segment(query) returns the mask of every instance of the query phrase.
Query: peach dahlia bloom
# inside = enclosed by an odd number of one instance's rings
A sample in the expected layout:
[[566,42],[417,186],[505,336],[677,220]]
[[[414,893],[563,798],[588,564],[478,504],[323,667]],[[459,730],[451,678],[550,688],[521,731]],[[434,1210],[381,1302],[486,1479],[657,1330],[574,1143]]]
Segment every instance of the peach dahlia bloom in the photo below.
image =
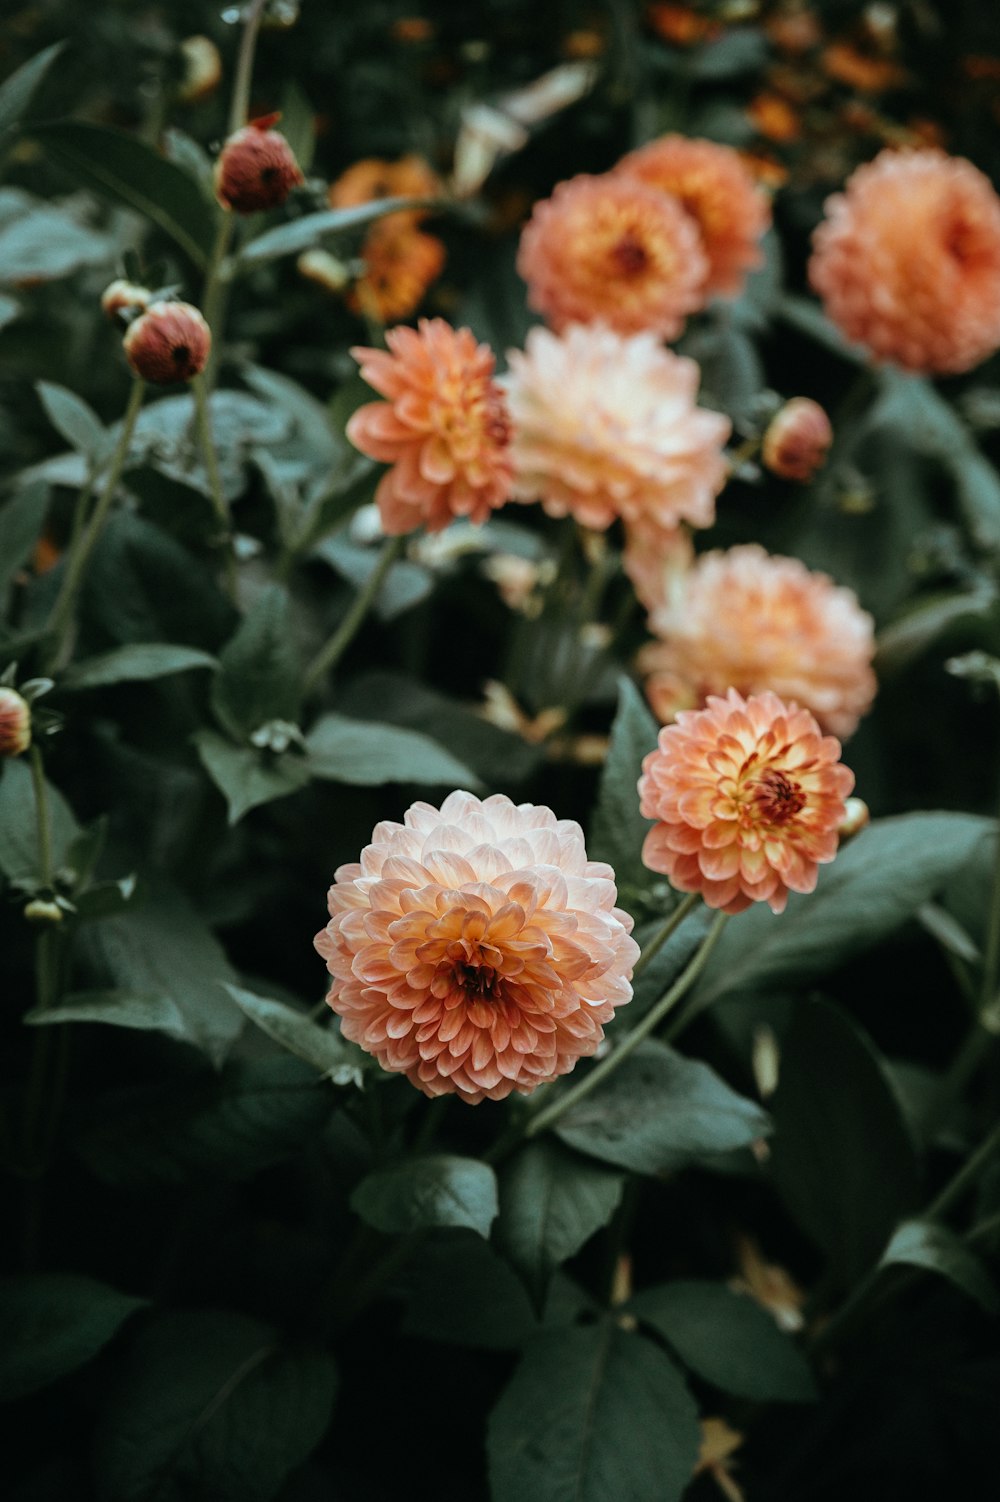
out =
[[418,802],[406,812],[403,823],[380,822],[358,863],[339,867],[328,896],[331,919],[314,941],[333,978],[327,1001],[342,1020],[343,1034],[379,1059],[384,1069],[403,1073],[429,1097],[454,1092],[470,1104],[527,1092],[571,1070],[579,1059],[594,1054],[615,1009],[631,1000],[631,972],[640,951],[630,935],[633,919],[617,908],[613,869],[587,858],[579,825],[556,817],[549,808],[455,791],[437,808]]
[[843,192],[826,200],[824,221],[815,230],[809,275],[828,316],[848,339],[863,345],[877,358],[919,373],[958,373],[972,368],[1000,347],[1000,200],[986,176],[965,159],[951,157],[937,149],[886,150],[851,175]]
[[705,139],[668,134],[624,156],[614,172],[638,180],[675,197],[696,223],[710,268],[704,290],[707,295],[735,296],[741,292],[747,273],[764,261],[759,243],[771,224],[771,204],[736,150]]
[[528,303],[558,330],[573,322],[585,323],[600,320],[624,334],[647,330],[669,340],[680,333],[687,315],[703,306],[708,265],[696,225],[677,201],[634,179],[607,174],[600,176],[579,175],[557,185],[551,197],[536,204],[532,216],[522,232],[516,270],[528,285]]
[[647,675],[646,692],[655,713],[666,722],[679,707],[689,707],[731,687],[749,695],[769,690],[810,710],[824,730],[844,738],[852,734],[873,701],[877,685],[871,665],[875,649],[874,624],[850,589],[836,585],[828,575],[811,571],[798,559],[770,555],[756,543],[703,554],[679,580],[674,577],[650,615],[650,629],[662,639],[644,647],[639,664]]
[[665,350],[652,332],[624,336],[601,324],[576,325],[559,334],[537,327],[528,332],[525,352],[510,352],[507,391],[513,426],[514,497],[524,503],[539,500],[550,516],[574,515],[583,525],[606,529],[618,516],[671,530],[682,520],[704,527],[714,522],[715,498],[728,476],[722,449],[731,429],[727,417],[695,406],[701,371],[695,361]]
[[818,865],[833,860],[838,848],[838,828],[845,816],[845,800],[855,784],[852,772],[840,763],[840,742],[822,735],[812,714],[769,693],[745,699],[732,688],[724,698],[711,696],[705,709],[681,712],[675,724],[661,729],[658,748],[645,757],[639,787],[642,814],[657,821],[644,841],[642,860],[651,869],[664,874],[681,892],[699,892],[707,905],[735,915],[757,901],[766,901],[776,914],[784,910],[789,891],[808,893],[817,885]]
[[417,330],[402,326],[386,333],[387,351],[359,347],[350,351],[360,364],[362,377],[388,400],[366,404],[353,413],[346,427],[347,438],[363,453],[392,466],[382,478],[375,495],[385,533],[403,535],[422,524],[431,532],[441,530],[458,515],[479,523],[511,497],[512,468],[509,451],[510,423],[503,392],[493,379],[494,355],[465,328],[456,331],[442,319],[420,320]]

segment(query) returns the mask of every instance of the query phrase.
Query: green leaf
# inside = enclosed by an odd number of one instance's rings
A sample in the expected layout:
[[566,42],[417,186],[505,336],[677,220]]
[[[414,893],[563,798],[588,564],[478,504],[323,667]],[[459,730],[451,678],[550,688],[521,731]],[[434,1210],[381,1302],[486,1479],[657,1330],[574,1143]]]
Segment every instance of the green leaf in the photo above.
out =
[[323,1352],[283,1347],[275,1329],[233,1311],[168,1312],[146,1326],[132,1343],[102,1417],[96,1438],[95,1465],[99,1502],[189,1502],[198,1497],[217,1502],[270,1502],[286,1478],[316,1447],[329,1422],[337,1388],[337,1372],[332,1358]]
[[792,1339],[778,1328],[773,1318],[747,1295],[734,1292],[722,1284],[705,1281],[678,1281],[645,1290],[629,1301],[628,1310],[663,1336],[686,1366],[700,1377],[724,1391],[758,1402],[802,1402],[815,1400],[818,1395],[807,1361]]
[[477,1160],[448,1154],[435,1154],[419,1157],[369,1175],[356,1187],[351,1197],[352,1208],[369,1224],[386,1233],[402,1233],[434,1227],[464,1227],[487,1237],[498,1210],[496,1175],[490,1166]]
[[894,1232],[879,1265],[907,1264],[939,1273],[992,1314],[1000,1313],[1000,1299],[996,1286],[980,1258],[949,1229],[932,1222],[912,1220],[899,1225]]
[[[319,1083],[314,1070],[286,1054],[274,1054],[231,1063],[219,1074],[205,1068],[156,1086],[135,1086],[113,1092],[94,1102],[75,1145],[90,1168],[102,1181],[125,1188],[153,1184],[177,1184],[222,1178],[239,1181],[302,1150],[303,1144],[318,1137],[330,1118],[332,1097]],[[226,1003],[238,1021],[240,1013]]]
[[49,504],[49,487],[44,481],[35,481],[21,489],[17,490],[0,510],[0,608],[2,608],[9,587],[18,572],[31,555],[45,522]]
[[139,212],[168,234],[200,268],[205,268],[215,231],[214,217],[196,181],[138,137],[101,126],[74,120],[34,127],[33,133],[55,160],[72,175],[76,183]]
[[68,389],[52,382],[38,381],[35,388],[50,421],[63,438],[76,450],[95,464],[106,450],[108,437],[106,429],[87,402]]
[[20,122],[44,76],[64,46],[64,41],[59,41],[42,50],[4,80],[0,88],[0,137]]
[[[24,759],[7,761],[0,776],[0,871],[12,884],[32,888],[40,882],[40,865],[36,808],[30,768]],[[52,784],[46,782],[46,796],[53,864],[56,869],[65,864],[72,843],[81,831],[68,805]]]
[[474,790],[482,785],[470,769],[425,735],[390,725],[351,720],[337,714],[327,714],[318,721],[306,738],[307,758],[310,771],[316,776],[351,785],[376,786],[391,782],[446,786]]
[[641,694],[630,679],[621,678],[618,710],[612,727],[609,751],[601,776],[597,803],[587,848],[592,859],[606,862],[612,866],[618,882],[641,886],[650,884],[650,871],[642,864],[641,849],[652,822],[641,815],[637,787],[644,757],[657,746],[658,727]]
[[538,1301],[552,1273],[564,1261],[576,1253],[593,1234],[610,1220],[621,1198],[625,1177],[619,1172],[567,1151],[556,1142],[545,1140],[526,1144],[504,1165],[500,1175],[500,1215],[495,1235],[497,1245],[522,1275]]
[[876,821],[839,853],[831,867],[821,870],[816,892],[804,897],[793,895],[784,914],[776,916],[761,903],[729,922],[694,993],[699,1010],[730,993],[759,991],[779,985],[806,984],[829,973],[837,964],[864,951],[897,929],[940,890],[969,857],[993,825],[990,820],[964,813],[915,813]]
[[0,226],[0,284],[18,284],[28,281],[52,281],[89,266],[111,266],[115,256],[115,246],[111,237],[88,226],[68,210],[16,190],[2,190],[4,195],[16,194],[20,202],[20,213]]
[[344,1039],[334,1024],[321,1025],[306,1015],[281,1002],[259,996],[236,986],[227,985],[226,989],[241,1011],[279,1045],[312,1066],[336,1085],[361,1085],[363,1073],[371,1066],[373,1060],[357,1046]]
[[324,237],[365,227],[388,214],[415,207],[425,207],[434,201],[420,198],[385,198],[346,208],[325,210],[310,214],[271,229],[249,242],[241,251],[239,259],[244,264],[258,264],[309,249]]
[[571,1147],[607,1162],[642,1173],[662,1173],[748,1145],[771,1131],[768,1116],[757,1104],[735,1092],[706,1064],[686,1057],[657,1041],[646,1041],[605,1081],[560,1117],[554,1130]]
[[610,1318],[590,1326],[542,1334],[532,1341],[490,1418],[487,1441],[493,1502],[677,1502],[690,1483],[698,1455],[700,1436],[696,1409],[680,1373],[665,1354],[642,1336],[622,1331]]
[[828,1254],[842,1287],[852,1287],[876,1262],[897,1222],[913,1212],[920,1194],[915,1154],[897,1100],[872,1046],[841,1011],[824,1002],[808,1002],[796,1006],[790,1026],[780,1039],[779,1085],[768,1101],[774,1124],[769,1166],[779,1192],[798,1223]]
[[219,664],[214,656],[197,648],[165,643],[151,642],[130,644],[95,657],[73,663],[60,677],[60,687],[71,690],[91,689],[126,682],[149,681],[196,668],[216,668]]
[[73,993],[64,998],[56,1007],[41,1011],[29,1011],[24,1018],[25,1022],[36,1026],[74,1022],[97,1022],[136,1030],[160,1032],[181,1041],[188,1041],[188,1025],[172,997],[153,993],[143,994],[119,990],[94,990]]
[[270,585],[263,590],[220,655],[218,674],[213,685],[213,707],[222,725],[237,739],[244,739],[270,720],[296,721],[301,699],[301,668],[292,626],[290,601],[286,590],[278,585]]
[[112,917],[90,927],[83,938],[92,962],[105,971],[114,988],[133,995],[162,997],[172,1001],[184,1021],[186,1040],[203,1050],[216,1065],[222,1062],[242,1028],[242,1017],[225,996],[223,985],[237,980],[222,948],[204,921],[178,892],[161,887],[144,906],[122,917]]
[[229,824],[234,825],[251,809],[297,792],[310,781],[310,769],[301,758],[293,754],[275,756],[272,752],[252,746],[238,746],[212,730],[203,730],[192,737],[200,758],[211,778],[227,801]]
[[880,675],[901,669],[958,623],[985,616],[996,604],[997,592],[992,581],[980,580],[974,587],[918,600],[905,614],[894,620],[879,633],[876,665]]
[[482,1350],[516,1350],[539,1326],[522,1282],[486,1241],[472,1230],[450,1230],[430,1233],[402,1274],[400,1290],[406,1301],[404,1334]]
[[147,1302],[122,1293],[90,1277],[68,1274],[32,1274],[0,1279],[0,1401],[10,1401],[30,1394],[86,1364],[109,1342],[129,1316]]
[[[380,619],[388,622],[428,597],[433,588],[433,576],[428,569],[414,562],[401,560],[392,565],[376,596],[374,607]],[[379,563],[378,550],[354,543],[339,534],[322,540],[314,549],[314,555],[329,563],[343,578],[360,588],[368,582]]]

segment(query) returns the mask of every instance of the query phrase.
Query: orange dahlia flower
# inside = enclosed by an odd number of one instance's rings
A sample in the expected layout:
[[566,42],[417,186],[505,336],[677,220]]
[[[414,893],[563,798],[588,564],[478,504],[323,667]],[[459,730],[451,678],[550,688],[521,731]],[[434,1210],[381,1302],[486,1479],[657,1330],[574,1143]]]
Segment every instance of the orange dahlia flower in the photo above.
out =
[[479,523],[511,497],[512,468],[509,450],[510,423],[503,393],[493,379],[494,356],[486,344],[477,344],[470,329],[455,330],[442,319],[421,320],[417,330],[401,326],[386,333],[387,351],[359,347],[350,351],[360,364],[362,377],[388,400],[364,405],[349,418],[346,437],[363,453],[392,466],[382,478],[375,496],[385,533],[404,534],[423,524],[430,532],[441,530],[455,517],[464,516]]
[[[441,181],[422,158],[413,153],[394,161],[374,158],[364,159],[349,167],[328,189],[328,201],[333,208],[351,207],[384,198],[433,198],[441,192]],[[396,227],[416,225],[427,211],[416,209],[399,211],[378,222]]]
[[514,498],[527,502],[539,500],[551,516],[574,515],[583,525],[606,529],[618,516],[672,530],[681,519],[706,527],[714,520],[715,498],[728,476],[722,450],[731,429],[728,417],[695,406],[701,371],[695,361],[665,350],[652,332],[624,336],[601,324],[574,325],[559,335],[538,327],[528,333],[525,352],[510,351],[507,389],[513,425]]
[[878,359],[918,372],[956,373],[970,369],[1000,347],[1000,199],[987,178],[969,162],[932,149],[886,150],[851,175],[843,192],[826,200],[825,218],[814,234],[810,281],[823,300],[826,313],[848,339],[864,345]]
[[581,828],[541,806],[516,805],[500,794],[483,800],[457,790],[438,809],[421,802],[408,809],[403,823],[380,822],[358,863],[339,867],[329,894],[330,920],[314,941],[333,978],[327,1001],[342,1019],[343,1034],[376,1057],[385,1069],[403,1073],[429,1097],[453,1092],[469,1103],[526,1093],[572,1069],[579,1059],[594,1054],[615,1009],[631,1000],[631,971],[640,951],[630,935],[633,919],[617,908],[612,868],[587,859]]
[[839,826],[845,815],[845,799],[854,786],[854,774],[840,763],[840,742],[822,735],[812,714],[769,693],[744,699],[732,688],[724,698],[710,696],[706,709],[681,712],[675,724],[661,729],[658,748],[645,757],[639,787],[642,814],[657,821],[644,842],[642,859],[650,869],[665,874],[679,891],[699,892],[707,905],[735,915],[757,901],[766,901],[775,913],[783,911],[790,891],[808,893],[815,888],[819,864],[831,861],[837,852]]
[[638,598],[648,611],[663,608],[666,602],[680,597],[685,586],[686,576],[693,562],[694,552],[690,534],[683,526],[665,529],[645,520],[625,523],[625,542],[622,557],[623,569],[632,582]]
[[445,262],[445,248],[440,239],[416,228],[391,222],[404,216],[390,215],[387,220],[376,224],[366,238],[362,251],[366,267],[365,274],[355,285],[348,297],[348,305],[357,313],[373,315],[382,323],[394,323],[411,315],[423,300],[428,289],[441,273]]
[[703,301],[712,295],[735,296],[742,290],[747,272],[763,262],[760,242],[771,223],[770,201],[734,149],[711,141],[668,134],[626,155],[615,169],[615,175],[639,181],[676,199],[696,223],[710,268],[703,290]]
[[517,270],[528,286],[528,302],[557,330],[573,322],[586,323],[601,320],[620,333],[648,331],[670,340],[681,332],[686,316],[704,305],[708,267],[697,227],[677,201],[636,180],[609,174],[598,176],[580,175],[558,185],[549,199],[537,203],[522,233],[517,260]]
[[663,639],[650,644],[641,653],[640,666],[648,676],[645,689],[653,709],[663,721],[671,719],[677,707],[688,707],[732,687],[747,695],[769,690],[810,710],[824,730],[846,739],[870,707],[877,687],[871,665],[875,649],[874,624],[849,588],[838,586],[825,574],[808,570],[799,559],[768,555],[760,545],[750,544],[701,555],[686,575],[666,574],[664,594],[650,613],[650,628]]

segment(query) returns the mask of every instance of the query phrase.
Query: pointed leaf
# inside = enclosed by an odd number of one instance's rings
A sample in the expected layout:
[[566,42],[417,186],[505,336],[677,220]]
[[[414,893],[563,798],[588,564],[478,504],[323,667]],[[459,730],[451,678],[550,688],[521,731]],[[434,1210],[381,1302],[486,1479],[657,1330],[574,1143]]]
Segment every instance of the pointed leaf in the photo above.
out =
[[452,788],[476,789],[481,785],[475,773],[424,734],[390,725],[351,720],[336,714],[327,714],[320,719],[306,738],[308,766],[313,775],[352,785],[374,786],[392,782],[448,786]]
[[284,1003],[262,997],[233,985],[227,985],[226,989],[241,1011],[278,1044],[319,1071],[337,1085],[361,1084],[363,1072],[374,1063],[358,1046],[347,1041],[332,1023],[323,1025]]
[[101,457],[107,445],[107,430],[85,400],[66,388],[52,382],[40,381],[35,384],[37,392],[48,417],[55,428],[70,445],[93,463]]
[[44,49],[26,62],[0,84],[0,137],[15,126],[23,117],[30,104],[34,94],[48,70],[64,46],[65,42],[59,41]]
[[389,214],[410,208],[433,206],[433,200],[418,198],[385,198],[350,207],[326,210],[310,214],[267,231],[248,243],[239,254],[243,264],[256,264],[304,251],[318,243],[321,238],[362,228]]
[[570,1152],[552,1140],[527,1143],[502,1167],[500,1178],[500,1215],[495,1238],[499,1248],[519,1270],[538,1300],[552,1272],[610,1220],[620,1200],[624,1183],[624,1174]]
[[605,861],[613,867],[618,882],[647,887],[654,878],[641,861],[641,848],[652,823],[641,815],[637,786],[644,756],[657,747],[658,726],[639,691],[631,680],[623,678],[620,683],[618,709],[612,729],[608,755],[601,776],[597,803],[587,848],[592,859]]
[[229,824],[234,825],[252,809],[298,791],[310,781],[310,769],[301,758],[293,754],[283,754],[279,756],[253,746],[238,746],[212,730],[203,730],[193,737],[200,758],[211,778],[227,801]]
[[29,1011],[24,1018],[25,1022],[36,1026],[74,1022],[95,1022],[145,1031],[157,1031],[181,1041],[188,1041],[188,1027],[176,1003],[171,997],[152,993],[144,994],[118,990],[72,992],[56,1006],[42,1011]]
[[[0,776],[0,872],[16,885],[36,885],[40,878],[40,864],[37,817],[31,770],[24,759],[7,761]],[[46,798],[53,865],[57,869],[66,863],[70,847],[81,832],[72,812],[58,790],[46,781]]]
[[301,666],[296,648],[288,594],[281,586],[271,585],[263,590],[233,636],[220,653],[218,674],[213,686],[213,707],[222,725],[237,739],[244,739],[268,721],[278,719],[294,722],[298,715],[301,696]]
[[445,1154],[435,1154],[420,1157],[369,1175],[357,1186],[351,1197],[351,1205],[367,1223],[386,1233],[405,1233],[413,1230],[437,1227],[465,1227],[487,1237],[498,1208],[496,1176],[489,1165],[474,1159]]
[[49,487],[44,481],[35,481],[14,493],[0,509],[0,609],[4,604],[6,593],[15,576],[31,555],[44,525],[49,505]]
[[34,1392],[85,1364],[110,1341],[127,1318],[147,1301],[127,1295],[87,1276],[68,1274],[34,1274],[0,1280],[0,1401],[9,1401]]
[[880,1265],[904,1264],[922,1268],[939,1273],[992,1314],[1000,1313],[1000,1295],[994,1282],[977,1254],[949,1229],[932,1222],[912,1220],[897,1226],[881,1259]]
[[197,648],[158,642],[130,644],[103,654],[71,664],[60,677],[59,687],[76,691],[125,682],[149,681],[196,668],[216,668],[219,664],[214,656]]

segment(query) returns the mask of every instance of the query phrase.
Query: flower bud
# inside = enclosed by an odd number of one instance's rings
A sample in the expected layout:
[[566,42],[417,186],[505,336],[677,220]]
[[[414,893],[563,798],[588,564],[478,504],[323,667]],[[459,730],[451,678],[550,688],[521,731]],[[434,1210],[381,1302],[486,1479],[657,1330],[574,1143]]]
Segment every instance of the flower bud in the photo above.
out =
[[217,198],[222,206],[241,214],[248,214],[278,206],[284,203],[293,187],[303,184],[304,178],[288,141],[279,133],[269,128],[279,116],[269,115],[259,119],[231,135],[225,143],[215,165],[214,184]]
[[31,745],[31,714],[29,704],[19,693],[9,687],[0,687],[0,758],[12,758],[23,754]]
[[767,469],[781,478],[803,482],[809,480],[824,463],[833,438],[832,426],[824,409],[812,399],[798,396],[785,403],[772,420],[764,435],[761,453],[761,461]]
[[105,290],[101,298],[102,311],[108,318],[114,320],[121,314],[132,312],[136,313],[145,311],[149,304],[151,295],[148,290],[124,279],[116,279]]
[[837,831],[840,843],[842,844],[862,831],[870,823],[870,812],[866,803],[858,797],[849,797],[845,802],[845,813]]
[[25,906],[23,914],[26,920],[33,924],[57,924],[63,921],[63,910],[55,901],[39,898],[34,898]]
[[301,253],[296,262],[298,273],[331,293],[339,293],[349,286],[352,279],[350,269],[340,260],[327,251],[320,249],[314,249]]
[[205,368],[211,348],[211,333],[208,325],[200,312],[191,305],[181,302],[158,301],[150,305],[143,314],[130,325],[124,337],[123,346],[130,366],[137,376],[156,384],[166,384],[190,380]]
[[199,102],[212,94],[221,80],[222,68],[220,53],[214,42],[204,35],[196,35],[185,38],[179,45],[183,64],[183,75],[176,95],[182,103],[189,104]]

